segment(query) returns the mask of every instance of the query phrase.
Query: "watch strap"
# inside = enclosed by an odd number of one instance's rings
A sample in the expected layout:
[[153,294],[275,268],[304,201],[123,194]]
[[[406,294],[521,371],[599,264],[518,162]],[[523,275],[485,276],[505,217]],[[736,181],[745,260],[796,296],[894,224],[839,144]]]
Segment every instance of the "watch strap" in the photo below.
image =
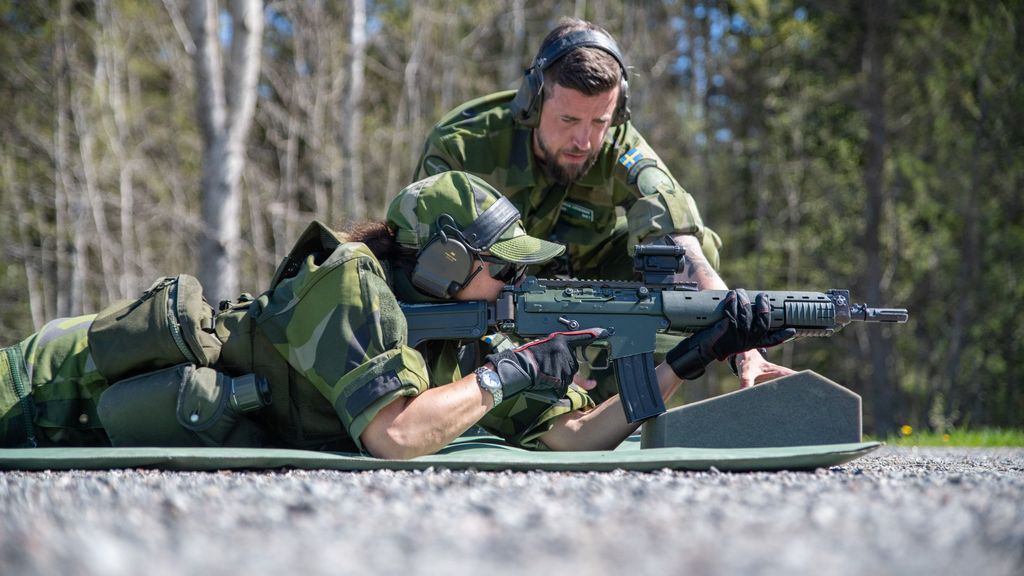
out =
[[[493,407],[495,407],[503,401],[503,387],[500,378],[496,372],[485,367],[480,367],[473,371],[476,376],[478,386],[492,395],[493,401]],[[496,386],[485,383],[485,373],[492,373],[492,382],[496,383]]]

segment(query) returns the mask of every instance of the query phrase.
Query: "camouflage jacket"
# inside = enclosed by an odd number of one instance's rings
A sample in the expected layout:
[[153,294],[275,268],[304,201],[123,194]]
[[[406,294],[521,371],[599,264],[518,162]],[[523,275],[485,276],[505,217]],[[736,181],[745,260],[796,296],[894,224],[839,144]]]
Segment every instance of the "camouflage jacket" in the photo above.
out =
[[566,244],[573,275],[580,277],[631,278],[632,272],[628,254],[639,241],[666,233],[695,235],[701,240],[705,253],[712,265],[717,266],[720,241],[715,233],[704,226],[693,199],[672,176],[662,161],[630,123],[610,128],[596,163],[581,179],[567,187],[548,182],[532,152],[531,129],[515,124],[508,106],[515,92],[500,92],[471,101],[450,112],[435,126],[426,143],[414,179],[449,170],[462,170],[478,175],[510,199],[520,211],[528,234]]

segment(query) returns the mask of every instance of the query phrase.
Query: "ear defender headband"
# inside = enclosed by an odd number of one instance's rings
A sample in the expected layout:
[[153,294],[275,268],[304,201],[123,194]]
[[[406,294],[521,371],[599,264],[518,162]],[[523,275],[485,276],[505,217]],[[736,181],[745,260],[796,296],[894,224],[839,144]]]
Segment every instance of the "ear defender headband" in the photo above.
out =
[[611,122],[613,126],[619,125],[629,120],[630,116],[628,105],[628,73],[619,49],[614,40],[605,34],[594,30],[586,29],[572,32],[543,47],[530,67],[525,73],[522,83],[511,103],[514,119],[523,126],[534,128],[539,124],[543,100],[544,72],[560,59],[570,52],[579,48],[590,47],[597,48],[609,54],[618,62],[621,72],[618,100]]
[[428,295],[438,298],[449,299],[471,281],[483,268],[473,269],[474,255],[489,249],[511,225],[520,219],[520,213],[507,198],[502,197],[487,209],[468,227],[461,230],[449,214],[442,214],[437,221],[437,231],[420,251],[412,275],[412,284]]

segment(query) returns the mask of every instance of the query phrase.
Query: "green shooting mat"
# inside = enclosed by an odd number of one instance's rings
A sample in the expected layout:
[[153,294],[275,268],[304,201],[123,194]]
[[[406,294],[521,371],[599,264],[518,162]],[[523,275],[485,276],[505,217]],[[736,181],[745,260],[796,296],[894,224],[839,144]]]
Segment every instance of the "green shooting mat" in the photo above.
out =
[[134,468],[193,471],[234,470],[258,470],[288,468],[357,471],[389,469],[394,470],[424,470],[430,468],[490,471],[608,471],[612,470],[651,471],[664,469],[704,471],[714,468],[720,471],[756,471],[807,470],[843,464],[866,454],[881,446],[879,442],[763,448],[686,448],[676,447],[641,449],[639,436],[631,436],[615,450],[581,452],[546,452],[530,451],[504,445],[495,437],[462,437],[435,454],[404,461],[378,459],[360,454],[284,449],[194,448],[60,448],[0,449],[0,470],[100,470]]

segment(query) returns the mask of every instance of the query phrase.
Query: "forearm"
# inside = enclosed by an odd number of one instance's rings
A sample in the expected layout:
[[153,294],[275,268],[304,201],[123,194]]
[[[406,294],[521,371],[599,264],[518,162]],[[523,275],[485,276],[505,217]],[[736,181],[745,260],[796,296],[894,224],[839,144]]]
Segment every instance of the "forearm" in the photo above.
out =
[[728,287],[711,265],[705,256],[700,242],[696,236],[685,234],[672,236],[674,241],[685,249],[685,259],[686,263],[682,273],[686,282],[695,282],[700,289],[728,290]]
[[391,459],[406,459],[437,452],[478,421],[493,406],[493,398],[477,385],[475,374],[471,374],[453,383],[429,389],[417,396],[400,398],[388,405],[377,414],[360,437],[364,446],[374,456]]
[[[619,396],[615,395],[594,409],[584,412],[575,412],[564,415],[555,420],[551,429],[541,437],[541,441],[551,450],[602,450],[611,449],[618,445],[639,427],[639,423],[627,423]],[[675,375],[667,364],[662,363],[656,369],[658,383],[663,399],[667,401],[681,385],[682,380]]]

